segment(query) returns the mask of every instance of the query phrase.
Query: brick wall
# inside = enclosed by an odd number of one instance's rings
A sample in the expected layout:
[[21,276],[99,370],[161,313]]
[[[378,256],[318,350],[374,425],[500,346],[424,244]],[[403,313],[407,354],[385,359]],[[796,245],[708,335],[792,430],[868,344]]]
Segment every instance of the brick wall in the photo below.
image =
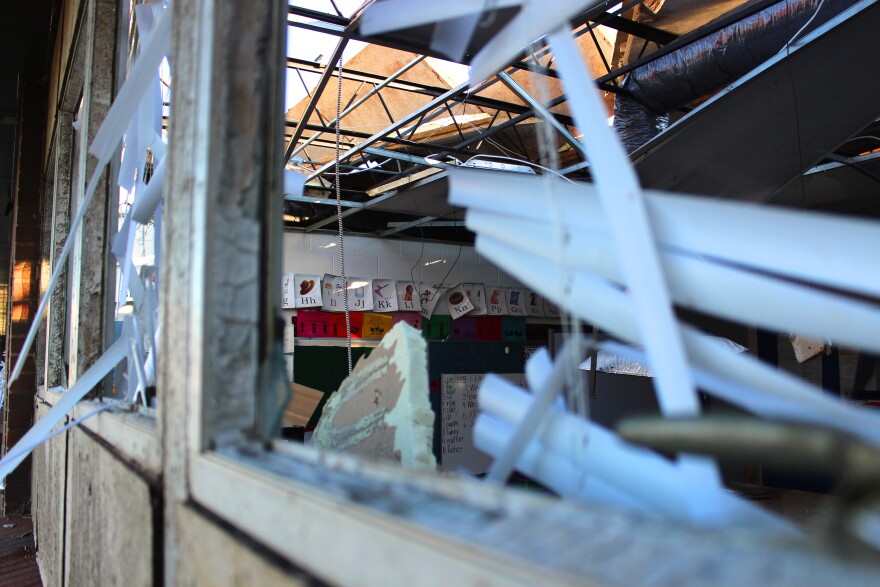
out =
[[[16,362],[39,303],[41,247],[41,207],[43,184],[43,162],[46,113],[46,87],[35,80],[22,80],[19,85],[19,131],[16,151],[10,268],[11,286],[6,351],[9,371]],[[36,387],[35,352],[33,347],[26,360],[20,378],[7,388],[7,395],[3,410],[3,430],[2,449],[3,455],[26,433],[33,423],[34,399]],[[4,515],[29,512],[30,497],[31,463],[29,458],[7,477],[4,498]]]

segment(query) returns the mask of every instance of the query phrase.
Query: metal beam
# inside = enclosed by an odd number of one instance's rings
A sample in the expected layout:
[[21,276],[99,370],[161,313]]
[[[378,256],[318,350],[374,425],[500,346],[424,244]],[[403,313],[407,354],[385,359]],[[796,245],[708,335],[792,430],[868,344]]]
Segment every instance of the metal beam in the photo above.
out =
[[679,35],[619,16],[613,16],[602,20],[601,24],[610,28],[635,36],[660,45],[666,45],[673,42],[680,37]]
[[[337,36],[341,36],[345,31],[345,27],[335,24],[319,21],[315,21],[301,22],[288,20],[286,24],[290,27]],[[358,37],[353,40],[363,40]]]
[[548,123],[569,142],[572,146],[581,156],[585,157],[585,153],[582,146],[579,142],[571,133],[566,126],[560,123],[552,113],[514,81],[506,72],[500,71],[497,75],[500,80],[510,89],[528,104],[537,115]]
[[[510,127],[536,115],[533,109],[528,111],[480,134],[479,136],[471,138],[455,146],[456,149],[462,149],[476,142],[489,138]],[[565,95],[563,94],[549,101],[545,107],[549,109],[566,101]]]
[[[425,227],[436,228],[461,227],[465,227],[466,225],[465,221],[460,221],[454,220],[450,221],[442,220],[435,221],[423,222],[419,226]],[[406,224],[410,224],[412,223],[396,222],[388,222],[387,224],[388,228],[395,228],[400,227]]]
[[[341,216],[345,218],[363,210],[371,208],[385,201],[392,199],[400,193],[399,189],[363,202],[359,202],[360,206],[353,206],[342,212]],[[337,221],[337,217],[334,215],[306,227],[305,232],[312,232],[322,227],[333,223]],[[335,199],[331,202],[335,206]],[[355,202],[348,202],[353,204]]]
[[[321,205],[336,206],[337,202],[333,197],[323,198],[311,196],[297,195],[287,194],[289,195],[285,195],[285,201],[290,201],[315,204]],[[341,200],[340,204],[342,207],[351,208],[363,208],[365,203],[345,200]]]
[[[330,79],[335,68],[342,57],[346,45],[349,39],[348,35],[344,35],[340,37],[328,66],[323,73],[316,87],[302,116],[302,120],[307,122],[316,108],[319,100]],[[294,148],[298,144],[304,129],[302,126],[296,128],[286,149],[284,159],[285,164],[292,156]]]
[[[364,149],[381,140],[389,134],[401,128],[411,121],[441,105],[447,100],[466,90],[468,86],[467,81],[449,90],[443,94],[435,98],[395,123],[375,134],[353,148],[340,155],[340,162],[346,160]],[[331,161],[320,168],[308,176],[309,181],[319,176],[331,168],[335,165],[335,161]]]
[[[342,217],[346,218],[357,213],[374,207],[379,204],[393,199],[404,193],[409,189],[430,183],[446,177],[446,173],[445,172],[418,180],[402,189],[397,189],[370,199],[362,204],[364,205],[359,208],[353,208],[343,211]],[[306,232],[311,232],[330,224],[336,222],[336,217],[332,216],[316,223],[306,228]]]
[[[425,93],[437,93],[447,89],[423,83],[396,79],[413,66],[425,59],[424,55],[420,55],[404,66],[403,70],[399,70],[390,76],[386,76],[366,71],[343,67],[342,78],[374,84],[379,82],[383,83],[383,87],[387,85],[391,88],[405,91]],[[293,57],[287,57],[287,67],[311,73],[323,74],[330,65],[325,65],[319,62]],[[338,75],[338,71],[334,66],[332,75]]]
[[395,227],[386,229],[378,234],[379,238],[388,236],[434,221],[438,218],[434,216],[426,216],[410,222],[402,223]]
[[[388,135],[399,130],[408,123],[423,116],[448,100],[452,99],[466,89],[466,83],[455,88],[445,91],[406,117],[368,138],[363,142],[345,152],[342,156],[341,162],[380,141],[393,142],[400,139],[388,139]],[[411,146],[456,152],[484,138],[495,134],[535,115],[535,109],[519,107],[515,110],[522,110],[521,114],[494,129],[489,133],[483,133],[478,137],[465,140],[452,149],[445,147],[415,143]],[[322,19],[337,29],[323,31],[332,34],[352,36],[353,25],[351,21],[320,13],[298,9],[291,9],[288,13],[304,15],[307,11],[310,18]],[[597,26],[602,19],[597,17],[594,11],[579,17],[572,23],[576,27],[588,27]],[[557,123],[565,125],[564,118],[549,112],[549,108],[564,102],[566,98],[562,95],[551,101],[545,110]],[[476,94],[500,80],[494,76],[480,88],[468,95],[468,102],[475,104]],[[315,170],[308,178],[313,179],[320,176],[335,165],[335,161],[331,161]],[[525,55],[524,59],[532,59],[550,53],[549,47],[545,47],[535,55]],[[329,66],[323,73],[322,77],[337,73]],[[609,91],[618,91],[613,85],[605,84],[601,88]],[[382,41],[372,38],[365,41],[379,45],[386,45]],[[589,29],[583,29],[574,33],[579,36]],[[302,136],[302,130],[298,129],[297,140]],[[288,23],[294,26],[299,26],[303,23]],[[292,140],[289,150],[296,146]],[[592,24],[586,24],[591,20],[598,21]],[[637,4],[638,0],[633,0],[632,4]],[[522,67],[522,64],[517,64],[516,67]],[[572,138],[576,146],[577,141]]]
[[560,170],[560,174],[565,175],[569,173],[583,169],[589,168],[589,161],[581,161],[581,162],[569,166]]
[[[340,113],[330,124],[334,124],[363,104],[370,98],[391,83],[424,60],[425,56],[418,56],[398,70],[390,75],[383,81],[369,91],[363,96]],[[323,134],[323,132],[319,132],[313,135],[300,146],[295,146],[291,156],[295,155],[307,147],[315,140]],[[288,63],[290,62],[290,58],[288,58]]]
[[[387,86],[388,88],[436,97],[446,92],[447,88],[415,82],[397,80],[398,74],[393,74],[387,78],[378,74],[362,71],[343,68],[343,79],[372,83],[381,82],[382,86],[380,90]],[[527,106],[484,97],[471,93],[467,99],[468,104],[497,110],[511,111],[518,114],[527,111]],[[287,66],[292,69],[323,74],[328,66],[316,62],[287,57]],[[555,115],[565,124],[573,124],[571,117],[564,115]],[[556,71],[547,70],[550,77],[557,77]],[[528,65],[523,65],[521,69],[530,69]],[[330,75],[338,75],[336,68]],[[388,83],[389,78],[394,78]],[[424,59],[423,55],[418,59]]]
[[[394,142],[386,136],[400,130],[405,124],[425,114],[461,92],[466,84],[443,92],[425,105],[406,117],[367,139],[357,146],[348,150],[343,156],[344,160],[359,153],[367,147],[381,140]],[[356,25],[347,19],[291,6],[288,14],[296,14],[321,21],[329,27],[321,31],[331,34],[345,35],[345,38],[357,38],[352,32]],[[518,116],[495,128],[489,137],[536,114],[533,99],[529,109],[504,103],[488,106],[501,110],[520,112]],[[608,19],[603,17],[613,18],[615,14],[604,13],[597,18],[595,11],[590,11],[572,22],[575,27],[587,26],[583,29],[575,33],[579,36]],[[571,134],[564,125],[573,123],[570,118],[549,113],[549,109],[545,109],[541,112],[547,114],[547,120],[553,120],[552,124],[568,138]],[[476,142],[478,138],[465,140],[454,149],[415,144],[427,148],[440,149],[453,152]],[[308,179],[316,178],[334,166],[335,162],[329,162],[312,173]],[[298,128],[288,148],[288,158],[302,134],[302,129]],[[468,102],[477,105],[478,100],[485,100],[476,95],[480,90],[469,93]],[[326,76],[338,74],[333,67],[327,67],[322,74],[322,83]],[[380,38],[363,39],[373,44],[390,46]],[[619,91],[614,85],[602,83],[599,87],[607,91]],[[548,108],[565,101],[565,96],[560,96],[549,104]],[[495,76],[480,88],[484,89],[497,82],[499,78]],[[538,54],[545,55],[551,51],[546,46]],[[581,153],[579,143],[572,137],[573,145]],[[426,88],[415,89],[414,85],[410,84],[414,91],[427,91]],[[537,58],[537,55],[525,55],[525,59]],[[517,61],[513,66],[520,68],[525,66]],[[293,26],[300,26],[304,23],[288,22]],[[367,77],[376,75],[359,72]],[[630,4],[637,4],[638,0],[633,0]],[[316,91],[314,95],[319,96],[321,91]],[[596,21],[588,24],[589,20]],[[549,68],[543,68],[550,72]]]
[[[333,140],[325,139],[315,139],[310,146],[324,148],[335,149],[335,143]],[[317,162],[308,157],[303,157],[305,163],[315,165],[315,167],[324,162]],[[355,145],[354,144],[343,141],[340,145],[344,148],[349,148]],[[314,126],[308,124],[306,130],[309,130],[309,126]],[[329,132],[323,130],[320,132],[324,133]],[[323,128],[322,126],[317,128]],[[292,159],[296,157],[295,155]]]
[[378,148],[370,147],[363,150],[365,153],[369,154],[412,163],[420,165],[442,168],[453,168],[454,166],[446,163],[433,161],[426,158],[404,153]]
[[343,16],[310,9],[297,6],[288,5],[287,11],[289,15],[299,16],[308,19],[336,25],[345,28],[350,24],[350,20]]
[[[400,145],[406,147],[423,149],[435,151],[442,151],[458,155],[472,155],[472,153],[465,153],[458,149],[452,147],[427,143],[422,143],[401,138],[393,137],[386,137],[381,139],[381,142]],[[301,126],[308,130],[323,133],[327,133],[334,132],[332,128],[326,126],[310,124],[301,125],[287,120],[286,124],[291,127]],[[340,129],[340,134],[344,137],[359,138],[368,140],[374,136],[362,132],[345,129]],[[334,144],[327,148],[336,148]]]

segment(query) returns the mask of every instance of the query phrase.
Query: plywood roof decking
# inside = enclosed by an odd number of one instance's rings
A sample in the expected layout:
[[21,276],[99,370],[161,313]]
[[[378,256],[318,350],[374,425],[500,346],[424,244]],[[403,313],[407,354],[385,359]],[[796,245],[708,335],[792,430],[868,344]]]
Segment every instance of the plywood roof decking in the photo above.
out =
[[[381,90],[381,97],[374,95],[344,118],[340,124],[341,130],[372,135],[409,114],[430,101],[433,96],[397,88],[393,84]],[[425,125],[408,138],[416,142],[439,143],[446,139],[459,139],[459,132],[452,120],[453,115],[466,136],[479,132],[491,123],[498,110],[473,104],[465,98],[449,105],[451,110],[437,115],[432,126]],[[376,45],[369,45],[343,65],[343,74],[346,70],[374,74],[383,78],[391,75],[415,58],[416,54]],[[534,97],[558,98],[564,91],[558,79],[518,69],[510,75],[515,82]],[[426,59],[399,77],[400,80],[447,90],[453,87],[449,80]],[[337,80],[335,77],[318,99],[317,111],[306,123],[313,125],[329,124],[335,118],[337,109]],[[527,104],[503,83],[495,83],[479,93],[479,97],[517,106],[523,109],[527,108]],[[373,84],[351,79],[342,79],[342,108],[365,94],[373,88]],[[605,71],[602,58],[589,35],[583,35],[577,40],[587,62],[597,75]],[[327,162],[333,158],[334,151],[329,144],[316,143],[307,147],[307,160]],[[286,120],[299,125],[310,99],[306,97],[286,113]],[[612,45],[600,34],[598,38],[607,59],[611,57]],[[569,115],[567,105],[563,103],[549,109],[556,114]],[[317,80],[317,73],[302,73],[307,82]],[[527,132],[521,139],[534,142],[533,133]],[[333,133],[326,133],[323,138],[331,142],[335,139]],[[550,64],[550,57],[540,59],[542,67]],[[308,129],[303,135],[304,140],[316,132]],[[496,123],[507,121],[506,115],[500,114]],[[526,125],[539,122],[535,117],[525,121]],[[360,142],[360,138],[346,139],[345,142]],[[612,103],[609,95],[607,99],[610,115]],[[288,135],[293,131],[288,127]]]

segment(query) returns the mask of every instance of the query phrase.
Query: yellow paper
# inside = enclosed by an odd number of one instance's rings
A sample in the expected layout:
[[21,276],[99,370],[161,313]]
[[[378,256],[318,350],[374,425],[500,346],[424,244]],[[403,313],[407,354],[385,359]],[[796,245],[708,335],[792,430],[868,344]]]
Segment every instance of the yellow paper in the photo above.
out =
[[387,314],[381,314],[377,313],[365,312],[363,318],[362,334],[363,338],[382,338],[392,327],[393,321],[391,316]]

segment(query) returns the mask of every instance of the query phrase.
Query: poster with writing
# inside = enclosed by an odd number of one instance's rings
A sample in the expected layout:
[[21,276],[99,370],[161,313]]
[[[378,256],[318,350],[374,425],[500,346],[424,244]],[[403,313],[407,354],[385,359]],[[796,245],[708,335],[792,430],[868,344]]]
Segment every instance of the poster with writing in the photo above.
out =
[[[348,306],[350,312],[360,312],[372,310],[373,306],[373,296],[370,279],[359,277],[347,277],[348,286],[347,290]],[[345,299],[343,295],[344,287],[344,279],[340,276],[325,274],[323,280],[321,304],[324,310],[335,312],[345,312]]]
[[396,284],[396,292],[398,303],[398,310],[408,312],[421,312],[420,297],[418,286],[415,282],[399,281]]
[[507,288],[504,292],[506,300],[506,305],[510,316],[524,317],[528,315],[526,308],[526,296],[524,290],[516,288]]
[[373,300],[373,291],[371,279],[362,277],[348,277],[348,295],[349,309],[353,312],[360,312],[372,310],[374,305]]
[[286,308],[292,307],[299,308],[321,307],[322,303],[321,292],[321,276],[313,274],[285,274],[285,281],[288,275],[293,278],[286,287],[289,287],[289,301],[292,305],[282,305]]
[[446,292],[446,299],[449,315],[455,320],[474,310],[474,306],[468,297],[462,285],[457,285]]
[[363,338],[374,339],[380,339],[392,328],[392,317],[387,314],[383,314],[368,312],[363,313],[362,330],[362,334]]
[[[441,374],[441,399],[440,403],[441,419],[441,471],[457,471],[464,470],[472,474],[486,473],[491,463],[491,457],[480,451],[473,445],[473,428],[478,412],[478,391],[484,377],[484,374]],[[525,376],[521,374],[504,374],[500,376],[518,385],[525,386]]]
[[487,296],[487,314],[499,316],[508,315],[508,311],[505,292],[502,288],[493,286],[487,286],[485,291]]
[[486,296],[483,284],[471,283],[465,283],[463,285],[466,295],[472,303],[474,308],[471,313],[471,315],[486,315]]
[[291,273],[283,273],[282,279],[281,308],[286,309],[295,308],[295,297],[294,284],[295,274]]
[[536,292],[532,290],[526,290],[526,307],[528,316],[537,317],[545,317],[543,298]]
[[394,280],[380,279],[372,280],[373,302],[373,310],[377,312],[394,312],[398,310],[398,298],[396,290],[396,283]]
[[321,291],[322,309],[329,311],[344,311],[344,305],[343,294],[344,286],[342,277],[329,274],[324,274],[321,284]]
[[423,282],[419,284],[419,296],[421,308],[420,313],[425,318],[430,319],[433,314],[442,294],[440,289]]
[[558,307],[548,299],[544,298],[544,312],[546,317],[556,318],[560,315]]

